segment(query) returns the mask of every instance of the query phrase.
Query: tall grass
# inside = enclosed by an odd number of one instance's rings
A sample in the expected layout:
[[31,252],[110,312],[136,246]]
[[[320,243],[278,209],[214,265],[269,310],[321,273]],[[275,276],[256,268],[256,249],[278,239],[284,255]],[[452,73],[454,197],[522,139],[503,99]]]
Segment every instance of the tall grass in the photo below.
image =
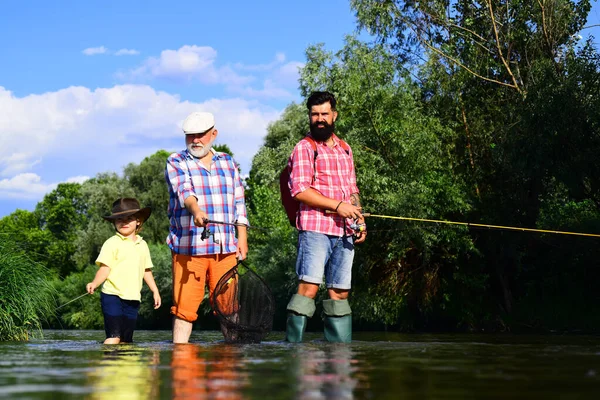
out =
[[0,243],[0,341],[26,341],[31,336],[41,336],[42,330],[42,322],[55,312],[55,291],[50,284],[49,271],[42,265],[33,261],[13,242],[2,236]]

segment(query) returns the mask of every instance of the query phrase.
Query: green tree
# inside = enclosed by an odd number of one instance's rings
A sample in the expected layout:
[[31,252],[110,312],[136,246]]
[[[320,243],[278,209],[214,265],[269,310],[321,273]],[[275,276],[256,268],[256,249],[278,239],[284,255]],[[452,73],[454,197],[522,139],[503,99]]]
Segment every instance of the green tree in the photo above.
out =
[[74,261],[80,269],[84,268],[91,264],[93,265],[103,243],[116,232],[112,224],[103,219],[103,216],[110,215],[113,202],[120,197],[135,197],[135,192],[127,180],[123,179],[114,173],[100,173],[93,178],[86,181],[82,185],[81,191],[86,201],[88,212],[88,217],[85,226],[79,231],[75,240],[75,250],[73,254]]
[[267,230],[249,230],[249,252],[248,263],[269,285],[274,295],[276,304],[275,329],[283,329],[286,315],[285,305],[296,288],[296,277],[294,271],[297,235],[296,230],[290,226],[280,200],[279,175],[285,166],[294,146],[308,131],[308,115],[305,106],[291,103],[284,111],[281,118],[268,126],[264,144],[253,158],[252,166],[247,180],[246,201],[250,224]]
[[149,207],[153,210],[150,218],[145,222],[142,235],[146,241],[154,243],[163,243],[168,234],[169,222],[167,214],[167,210],[169,201],[169,195],[165,177],[165,169],[166,163],[169,153],[163,150],[161,150],[146,158],[138,165],[132,163],[126,166],[124,170],[124,178],[131,186],[134,190],[135,196],[140,202],[143,207]]
[[[349,36],[346,46],[335,55],[324,51],[321,46],[310,47],[307,52],[308,63],[301,76],[301,91],[306,97],[312,90],[327,89],[337,95],[339,115],[335,131],[350,144],[353,150],[364,210],[377,214],[423,218],[448,219],[469,211],[470,207],[464,184],[455,174],[452,153],[455,137],[453,132],[440,124],[438,119],[423,112],[419,100],[421,95],[419,87],[413,83],[405,69],[399,67],[397,60],[385,45],[368,46]],[[411,318],[423,325],[429,315],[447,306],[460,293],[450,292],[446,282],[451,281],[456,269],[456,263],[472,249],[471,241],[464,230],[439,226],[427,226],[416,224],[403,224],[386,220],[367,219],[370,233],[366,243],[357,248],[353,297],[358,310],[353,314],[365,321],[408,327],[412,326]],[[456,309],[453,316],[455,323],[465,322],[467,314]],[[471,286],[480,290],[480,281],[472,281]]]
[[[389,47],[404,67],[417,77],[421,89],[423,110],[455,133],[454,147],[451,151],[455,172],[469,185],[472,207],[466,217],[476,222],[552,229],[549,213],[562,212],[555,199],[561,199],[567,209],[589,210],[581,215],[584,221],[564,220],[561,224],[566,231],[593,225],[599,216],[588,209],[590,200],[597,205],[596,178],[598,143],[598,90],[598,53],[589,43],[578,50],[576,39],[586,20],[590,7],[590,1],[555,0],[510,2],[489,0],[483,3],[430,1],[417,3],[402,1],[354,0],[352,4],[361,26]],[[479,264],[482,277],[489,276],[490,302],[486,305],[489,315],[499,315],[501,327],[519,326],[515,318],[526,319],[537,313],[529,293],[550,292],[554,302],[561,303],[569,297],[560,295],[560,284],[545,279],[546,264],[531,254],[552,254],[546,261],[557,268],[555,276],[563,274],[556,262],[563,251],[548,247],[546,238],[502,232],[479,232],[470,233],[477,243],[478,255],[470,259],[470,264]],[[591,251],[585,258],[573,258],[569,275],[581,281],[578,276],[590,275],[586,265],[598,258]],[[593,294],[572,297],[598,300]],[[563,308],[561,318],[574,320]],[[530,308],[513,309],[521,303]],[[565,221],[569,221],[574,225],[564,226]]]

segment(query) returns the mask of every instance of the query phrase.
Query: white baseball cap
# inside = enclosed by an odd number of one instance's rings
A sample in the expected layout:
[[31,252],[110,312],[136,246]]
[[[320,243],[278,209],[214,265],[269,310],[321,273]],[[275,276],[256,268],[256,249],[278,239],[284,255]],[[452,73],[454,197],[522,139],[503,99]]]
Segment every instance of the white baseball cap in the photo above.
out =
[[213,114],[208,112],[193,112],[184,120],[182,128],[185,135],[192,134],[203,133],[207,131],[215,126],[215,122]]

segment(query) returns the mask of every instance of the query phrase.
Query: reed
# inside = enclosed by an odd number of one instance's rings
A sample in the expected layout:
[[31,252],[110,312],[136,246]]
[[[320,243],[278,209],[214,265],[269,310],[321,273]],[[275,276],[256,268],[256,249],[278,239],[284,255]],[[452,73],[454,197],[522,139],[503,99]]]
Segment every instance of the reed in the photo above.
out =
[[43,265],[31,260],[23,250],[14,242],[4,237],[0,244],[0,341],[27,341],[31,336],[42,336],[42,322],[54,314],[55,310],[55,290],[50,284],[49,272]]

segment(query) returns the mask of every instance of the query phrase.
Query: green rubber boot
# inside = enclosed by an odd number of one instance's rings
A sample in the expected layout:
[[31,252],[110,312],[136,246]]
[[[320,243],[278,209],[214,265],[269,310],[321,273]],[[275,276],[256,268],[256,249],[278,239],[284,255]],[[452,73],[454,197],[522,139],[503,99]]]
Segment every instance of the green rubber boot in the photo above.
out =
[[324,324],[324,330],[325,338],[328,342],[341,343],[350,343],[352,339],[352,322],[351,309],[347,300],[323,300]]
[[306,328],[308,318],[313,316],[316,308],[314,303],[314,299],[309,298],[301,295],[295,294],[287,305],[288,315],[286,326],[286,341],[293,343],[297,343],[302,342],[304,332]]
[[292,343],[297,343],[302,342],[304,333],[307,323],[307,316],[302,315],[298,315],[294,313],[289,313],[287,318],[286,329],[286,341]]

